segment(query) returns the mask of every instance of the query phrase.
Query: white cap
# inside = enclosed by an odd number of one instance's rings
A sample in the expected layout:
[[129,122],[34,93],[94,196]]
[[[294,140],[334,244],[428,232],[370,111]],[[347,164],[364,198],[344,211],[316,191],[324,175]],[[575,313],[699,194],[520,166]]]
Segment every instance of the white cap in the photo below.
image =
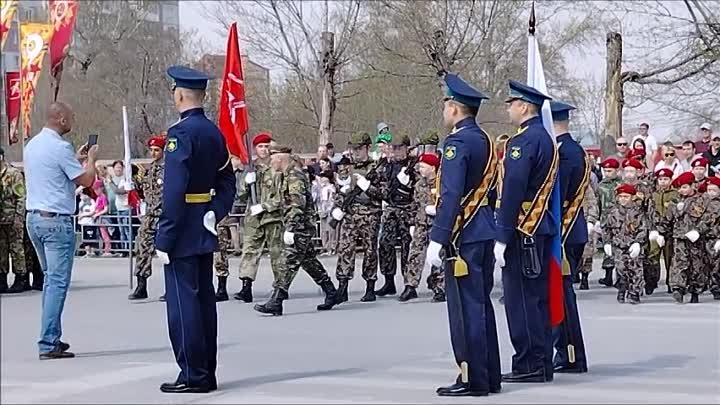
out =
[[386,123],[382,122],[380,122],[377,126],[377,132],[379,133],[384,129],[389,129],[389,127]]
[[700,127],[700,129],[711,130],[712,130],[711,124],[707,122],[704,122]]

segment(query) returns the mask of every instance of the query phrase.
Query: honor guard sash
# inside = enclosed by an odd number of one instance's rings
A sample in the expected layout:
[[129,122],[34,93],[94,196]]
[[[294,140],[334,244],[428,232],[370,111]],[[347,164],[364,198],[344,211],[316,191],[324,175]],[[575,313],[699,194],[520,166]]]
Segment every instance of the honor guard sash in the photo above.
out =
[[591,171],[590,166],[587,162],[587,155],[584,153],[585,158],[584,163],[584,172],[582,180],[577,191],[570,201],[563,203],[562,228],[562,242],[564,243],[578,216],[587,191],[590,180]]

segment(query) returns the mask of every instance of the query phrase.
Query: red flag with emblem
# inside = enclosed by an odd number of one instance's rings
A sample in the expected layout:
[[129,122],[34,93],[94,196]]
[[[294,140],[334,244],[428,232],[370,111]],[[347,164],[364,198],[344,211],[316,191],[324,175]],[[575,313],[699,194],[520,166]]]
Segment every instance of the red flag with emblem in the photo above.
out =
[[239,158],[246,165],[249,160],[249,156],[246,137],[248,130],[248,121],[243,74],[236,23],[232,23],[229,33],[224,72],[220,98],[219,109],[218,125],[226,140],[229,152]]

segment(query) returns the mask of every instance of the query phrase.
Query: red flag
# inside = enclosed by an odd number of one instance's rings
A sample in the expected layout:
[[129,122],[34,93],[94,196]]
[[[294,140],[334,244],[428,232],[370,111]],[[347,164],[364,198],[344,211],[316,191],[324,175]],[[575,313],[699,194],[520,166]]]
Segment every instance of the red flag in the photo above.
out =
[[68,53],[76,20],[78,5],[77,0],[48,0],[50,21],[53,26],[53,35],[49,47],[51,63],[51,74],[55,81],[55,100],[59,89],[59,83],[61,79],[63,62]]
[[21,86],[20,79],[20,71],[8,71],[5,78],[6,88],[5,87],[6,107],[6,113],[8,124],[9,144],[12,145],[18,141],[18,120],[20,113]]
[[226,140],[228,148],[231,154],[237,156],[246,165],[249,161],[249,155],[245,136],[248,130],[248,122],[243,74],[236,23],[232,23],[228,39],[224,73],[219,105],[218,125]]

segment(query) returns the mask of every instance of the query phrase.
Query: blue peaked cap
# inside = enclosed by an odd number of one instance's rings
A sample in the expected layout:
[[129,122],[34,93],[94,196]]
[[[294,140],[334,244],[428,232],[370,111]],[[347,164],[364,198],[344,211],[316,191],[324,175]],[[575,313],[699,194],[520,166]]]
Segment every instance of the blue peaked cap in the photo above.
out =
[[446,96],[456,102],[472,107],[479,108],[483,99],[488,99],[488,97],[467,83],[457,75],[449,73],[445,75],[444,80],[446,87]]
[[172,66],[167,69],[167,75],[174,80],[175,86],[181,88],[205,90],[207,86],[207,83],[210,78],[207,74],[192,68],[185,66]]
[[567,103],[552,100],[550,103],[550,106],[553,120],[558,121],[569,121],[569,115],[570,111],[574,110],[577,108]]
[[514,100],[522,100],[535,105],[541,106],[545,100],[551,100],[551,98],[532,87],[523,84],[516,81],[510,80],[509,83],[509,94],[505,102],[508,103]]

